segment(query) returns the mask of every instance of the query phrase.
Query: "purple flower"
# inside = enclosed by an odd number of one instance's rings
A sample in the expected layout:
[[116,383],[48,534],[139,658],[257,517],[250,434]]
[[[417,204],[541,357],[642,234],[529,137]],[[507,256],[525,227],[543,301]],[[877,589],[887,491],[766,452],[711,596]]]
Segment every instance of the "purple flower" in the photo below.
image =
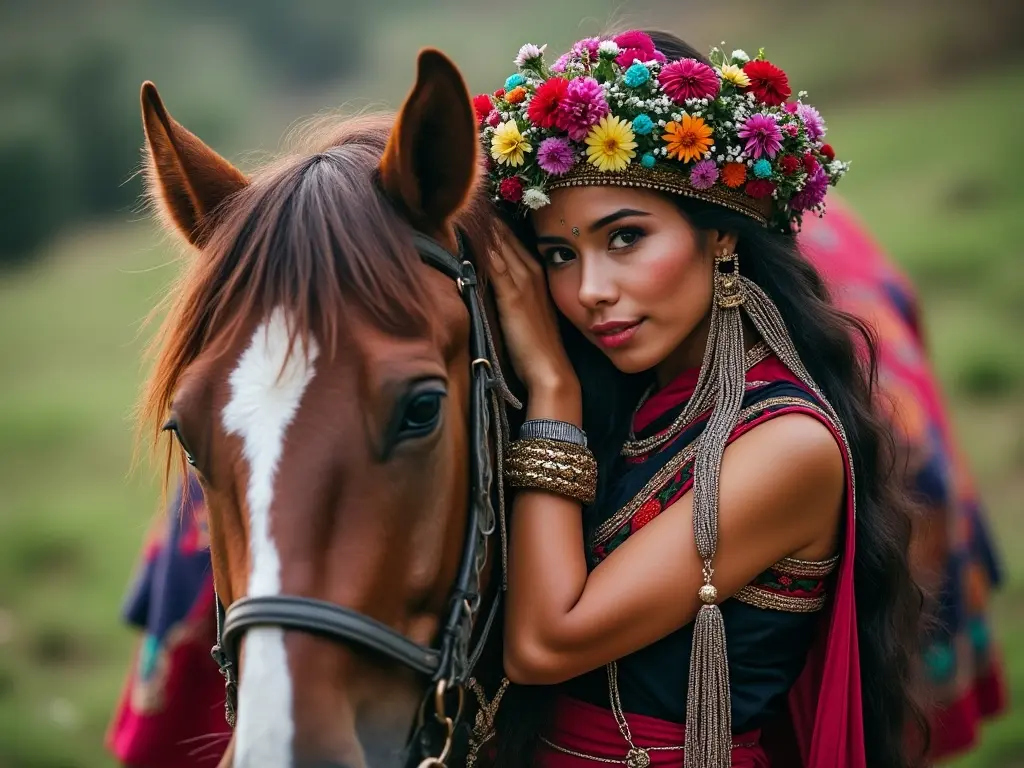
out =
[[605,100],[602,88],[596,80],[590,77],[580,77],[571,80],[559,105],[556,121],[558,129],[566,131],[572,140],[580,141],[585,138],[590,128],[609,112],[609,108]]
[[569,171],[574,165],[574,155],[573,150],[568,140],[564,138],[552,137],[543,140],[538,147],[537,156],[537,162],[541,169],[554,176],[562,175]]
[[562,55],[550,66],[550,71],[557,74],[564,73],[566,67],[571,56],[567,53]]
[[819,164],[808,178],[803,188],[791,198],[790,205],[794,211],[802,211],[811,209],[823,202],[826,194],[829,181],[828,176]]
[[800,104],[797,109],[798,116],[803,122],[809,136],[813,141],[817,141],[825,136],[826,130],[824,121],[817,109],[808,105]]
[[746,139],[745,151],[755,159],[766,155],[773,159],[781,148],[782,134],[774,118],[767,114],[759,113],[748,118],[738,132],[738,137]]
[[719,175],[718,169],[714,161],[710,160],[702,160],[694,165],[690,174],[689,180],[692,187],[699,190],[705,190],[711,188],[718,179]]

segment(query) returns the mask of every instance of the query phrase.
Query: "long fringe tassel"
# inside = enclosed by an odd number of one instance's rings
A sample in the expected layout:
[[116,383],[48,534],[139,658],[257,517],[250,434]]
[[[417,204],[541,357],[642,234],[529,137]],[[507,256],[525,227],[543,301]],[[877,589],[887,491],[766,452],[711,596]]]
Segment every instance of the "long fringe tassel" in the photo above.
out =
[[717,591],[712,584],[713,572],[712,562],[717,546],[720,469],[726,444],[737,422],[745,389],[745,370],[741,310],[744,299],[738,279],[735,255],[716,259],[715,291],[708,345],[712,352],[710,383],[714,386],[715,404],[696,450],[693,491],[693,522],[696,545],[703,562],[704,585],[699,592],[703,604],[695,619],[687,702],[686,740],[684,763],[687,768],[730,768],[732,740],[731,701],[724,620],[717,604]]

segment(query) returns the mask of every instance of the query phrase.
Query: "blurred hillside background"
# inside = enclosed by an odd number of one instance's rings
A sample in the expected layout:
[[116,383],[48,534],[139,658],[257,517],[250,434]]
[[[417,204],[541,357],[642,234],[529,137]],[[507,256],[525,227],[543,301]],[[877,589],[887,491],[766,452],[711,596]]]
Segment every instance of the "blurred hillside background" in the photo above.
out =
[[[753,52],[761,45],[826,115],[831,143],[852,165],[841,192],[921,288],[934,358],[989,511],[1009,580],[995,604],[996,628],[1008,658],[1014,700],[1024,701],[1024,365],[1024,184],[1020,140],[1024,114],[1024,4],[1008,0],[859,2],[608,0],[291,0],[0,0],[0,768],[110,768],[101,741],[136,639],[120,622],[119,610],[137,553],[158,502],[157,474],[145,465],[131,475],[132,407],[142,375],[141,351],[149,331],[140,323],[177,273],[176,251],[139,210],[139,84],[153,78],[175,117],[245,169],[273,150],[296,120],[327,109],[396,106],[411,84],[417,50],[427,44],[444,49],[461,67],[475,93],[501,84],[521,42],[547,43],[557,51],[611,23],[669,28],[703,49],[721,42]],[[980,748],[954,765],[962,768],[1024,766],[1024,709],[1019,708],[986,730]]]

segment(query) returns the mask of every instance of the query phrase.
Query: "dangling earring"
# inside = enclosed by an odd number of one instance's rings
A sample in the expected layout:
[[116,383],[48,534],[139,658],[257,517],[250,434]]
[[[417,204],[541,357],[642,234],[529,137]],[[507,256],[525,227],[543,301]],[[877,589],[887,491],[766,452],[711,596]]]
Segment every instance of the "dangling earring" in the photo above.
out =
[[741,287],[737,254],[724,251],[715,260],[715,300],[720,308],[729,309],[738,307],[744,303],[744,293]]

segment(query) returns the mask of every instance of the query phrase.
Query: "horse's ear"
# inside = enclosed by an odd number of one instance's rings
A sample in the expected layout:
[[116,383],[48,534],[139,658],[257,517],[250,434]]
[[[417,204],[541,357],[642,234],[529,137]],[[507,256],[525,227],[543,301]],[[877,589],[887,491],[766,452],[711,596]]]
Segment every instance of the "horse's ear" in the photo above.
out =
[[146,140],[149,194],[157,201],[165,216],[194,245],[200,247],[209,233],[204,225],[210,213],[228,196],[246,186],[248,182],[245,175],[170,116],[152,82],[147,81],[141,87],[141,110]]
[[405,100],[394,126],[381,162],[380,176],[383,187],[392,200],[401,206],[413,225],[430,234],[444,232],[450,219],[464,203],[475,183],[477,170],[477,123],[465,83],[457,68],[442,52],[425,48],[419,53],[416,83]]

